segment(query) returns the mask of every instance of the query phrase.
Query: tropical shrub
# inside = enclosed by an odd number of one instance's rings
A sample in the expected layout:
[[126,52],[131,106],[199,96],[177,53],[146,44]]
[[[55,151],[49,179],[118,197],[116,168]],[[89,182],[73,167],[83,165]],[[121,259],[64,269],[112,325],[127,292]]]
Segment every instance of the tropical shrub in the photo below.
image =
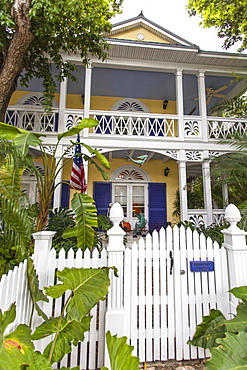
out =
[[[28,278],[31,296],[35,308],[37,312],[44,320],[42,324],[35,328],[34,332],[31,334],[31,321],[29,326],[22,324],[17,327],[14,331],[6,335],[4,333],[9,324],[14,321],[16,314],[16,307],[14,302],[11,306],[9,310],[4,312],[0,311],[0,370],[26,369],[35,370],[51,370],[53,364],[59,362],[67,354],[72,351],[71,345],[77,345],[79,341],[83,341],[85,332],[89,330],[91,318],[89,315],[90,310],[97,304],[99,300],[104,300],[108,292],[108,287],[110,283],[109,276],[108,277],[110,268],[105,267],[97,269],[69,268],[57,272],[57,277],[61,283],[45,288],[45,294],[38,288],[38,279],[34,269],[33,262],[29,258],[28,265]],[[112,370],[137,370],[139,363],[138,359],[130,355],[133,348],[126,344],[126,338],[120,338],[112,337],[108,331],[107,338],[110,359],[112,366]],[[60,316],[47,318],[46,314],[39,308],[38,303],[39,300],[47,301],[49,295],[52,299],[56,299],[66,294],[66,298],[61,308]],[[51,340],[42,353],[35,350],[34,341],[49,337],[52,336]],[[62,367],[63,370],[70,369],[70,367]],[[79,366],[72,369],[79,370]]]
[[207,349],[210,349],[211,357],[206,362],[206,370],[228,370],[247,369],[247,318],[247,286],[232,288],[230,291],[236,298],[243,300],[237,307],[237,313],[231,320],[227,320],[219,310],[211,309],[209,316],[203,317],[203,322],[196,327],[196,331],[192,339],[187,343],[189,344]]

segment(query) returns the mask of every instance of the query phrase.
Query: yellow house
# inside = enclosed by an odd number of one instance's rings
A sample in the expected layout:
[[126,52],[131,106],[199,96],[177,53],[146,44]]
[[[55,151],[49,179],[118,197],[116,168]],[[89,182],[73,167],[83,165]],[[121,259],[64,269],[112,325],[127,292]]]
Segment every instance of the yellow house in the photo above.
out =
[[[227,119],[210,115],[210,110],[214,104],[225,98],[232,98],[246,90],[246,82],[233,77],[233,72],[238,76],[246,76],[247,56],[222,52],[203,51],[198,47],[149,20],[141,13],[136,17],[114,25],[108,37],[109,49],[109,58],[105,63],[92,57],[90,65],[85,68],[78,55],[64,55],[64,58],[77,64],[77,83],[66,79],[57,85],[57,93],[54,98],[53,111],[49,116],[45,115],[41,105],[42,95],[42,83],[38,80],[32,80],[28,88],[19,87],[12,97],[5,121],[26,129],[46,132],[47,152],[54,147],[56,140],[56,133],[64,131],[78,123],[82,117],[95,117],[100,123],[94,130],[84,130],[80,140],[98,149],[108,158],[111,166],[108,180],[104,181],[98,171],[92,165],[85,163],[85,169],[88,186],[88,194],[94,197],[99,213],[107,213],[110,204],[117,201],[122,204],[126,221],[134,227],[139,211],[143,212],[150,230],[171,223],[177,222],[178,218],[173,215],[175,200],[180,207],[180,220],[189,220],[196,224],[201,223],[208,224],[220,222],[227,200],[227,187],[222,188],[223,206],[217,203],[212,197],[210,173],[210,163],[204,159],[224,153],[230,149],[216,144],[218,140],[247,127],[247,120]],[[203,179],[202,203],[195,210],[188,201],[188,189],[193,188],[193,183],[198,176]],[[55,190],[54,207],[68,206],[72,194],[66,182]],[[23,181],[23,186],[30,190],[30,197],[35,201],[35,184],[27,176]],[[69,183],[72,163],[72,158],[59,179]],[[63,138],[59,153],[63,153],[69,144],[69,138]],[[36,153],[36,162],[40,163],[39,153]],[[138,161],[145,159],[141,167]]]

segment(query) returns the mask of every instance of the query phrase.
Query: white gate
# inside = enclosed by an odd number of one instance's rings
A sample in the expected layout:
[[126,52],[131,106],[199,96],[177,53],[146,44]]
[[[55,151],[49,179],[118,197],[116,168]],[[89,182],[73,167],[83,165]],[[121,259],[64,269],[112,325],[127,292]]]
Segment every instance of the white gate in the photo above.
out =
[[[186,359],[205,358],[205,351],[186,344],[186,342],[193,337],[197,323],[201,323],[203,315],[208,315],[211,308],[220,309],[227,317],[229,313],[228,278],[226,252],[224,248],[220,249],[217,243],[213,243],[211,239],[206,240],[204,236],[183,227],[179,228],[175,226],[174,228],[161,229],[158,234],[155,230],[152,235],[148,234],[145,239],[140,239],[139,243],[133,243],[132,248],[125,251],[124,284],[124,307],[129,318],[129,333],[130,343],[135,347],[134,354],[139,356],[141,362],[160,360],[175,359],[179,360]],[[201,262],[203,261],[212,261],[214,265],[213,271],[194,272],[190,271],[190,261],[201,261],[198,265],[206,265]]]
[[[134,354],[139,356],[141,362],[172,359],[192,359],[205,357],[204,351],[185,344],[193,336],[196,327],[202,320],[202,316],[208,314],[211,308],[220,309],[226,316],[230,313],[228,290],[228,270],[226,260],[226,251],[211,240],[206,240],[204,236],[183,227],[179,228],[175,226],[174,228],[161,229],[159,233],[155,231],[131,246],[120,252],[102,250],[101,256],[96,249],[93,253],[87,250],[83,256],[80,250],[76,254],[71,250],[66,257],[62,250],[57,259],[54,251],[45,246],[44,241],[40,241],[40,249],[35,247],[37,252],[34,256],[41,286],[53,285],[55,281],[55,272],[66,267],[75,267],[96,268],[108,265],[112,260],[109,254],[120,257],[120,262],[119,277],[112,280],[112,288],[117,279],[117,286],[123,285],[123,299],[121,305],[126,324],[124,334],[129,338],[130,344],[134,346]],[[79,365],[81,370],[88,369],[98,369],[104,365],[106,321],[104,316],[110,311],[106,301],[102,301],[90,312],[93,316],[90,330],[85,336],[85,340],[73,349],[71,354],[66,355],[59,366],[74,366]],[[30,296],[27,291],[25,275],[26,262],[5,277],[0,281],[1,309],[7,309],[12,302],[17,301],[17,318],[15,325],[27,322],[31,306]],[[59,315],[62,303],[62,298],[55,300],[50,299],[49,303],[41,303],[48,317]],[[211,261],[215,264],[213,271],[194,272],[190,271],[190,261]],[[40,350],[47,343],[47,339],[34,345]],[[120,296],[120,291],[115,286],[110,292]],[[41,318],[35,317],[36,325]],[[15,281],[19,282],[18,289]]]

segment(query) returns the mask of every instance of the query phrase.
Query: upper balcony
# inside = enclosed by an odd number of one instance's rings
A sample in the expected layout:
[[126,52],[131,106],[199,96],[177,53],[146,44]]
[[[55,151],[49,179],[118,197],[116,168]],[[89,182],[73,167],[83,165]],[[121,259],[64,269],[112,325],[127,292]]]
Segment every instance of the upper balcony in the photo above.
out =
[[[143,140],[143,138],[153,140],[180,140],[213,141],[226,138],[230,135],[235,134],[241,134],[247,132],[247,119],[227,118],[210,116],[206,118],[206,123],[204,126],[202,117],[198,116],[183,116],[180,120],[178,115],[156,114],[146,113],[103,111],[94,110],[90,112],[90,117],[97,119],[100,125],[89,131],[88,136],[101,137],[110,135],[118,138],[123,137],[135,137],[135,140]],[[5,117],[5,122],[19,128],[35,132],[39,132],[54,133],[58,131],[59,113],[58,107],[47,114],[42,107],[24,107],[9,106],[8,110]],[[83,118],[84,110],[78,110],[66,109],[64,117],[61,121],[63,126],[60,130],[65,131],[74,126]]]

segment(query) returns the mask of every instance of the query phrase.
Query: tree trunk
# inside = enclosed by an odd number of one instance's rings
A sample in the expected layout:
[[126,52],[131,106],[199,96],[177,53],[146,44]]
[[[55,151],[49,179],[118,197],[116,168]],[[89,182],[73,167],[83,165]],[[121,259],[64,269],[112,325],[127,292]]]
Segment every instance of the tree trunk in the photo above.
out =
[[3,56],[0,74],[0,121],[4,121],[4,116],[12,94],[15,90],[18,78],[24,67],[24,59],[27,51],[34,39],[34,35],[32,31],[32,26],[30,18],[28,16],[30,8],[30,0],[15,0],[15,1],[12,7],[12,16],[16,26],[15,32],[8,48],[3,51]]

